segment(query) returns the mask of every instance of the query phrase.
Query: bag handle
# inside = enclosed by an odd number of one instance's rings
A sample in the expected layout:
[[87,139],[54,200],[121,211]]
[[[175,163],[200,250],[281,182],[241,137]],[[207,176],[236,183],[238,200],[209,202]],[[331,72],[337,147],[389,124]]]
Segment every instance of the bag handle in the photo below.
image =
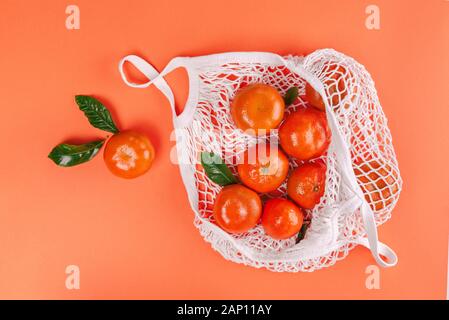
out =
[[[186,117],[192,114],[191,110],[188,112],[191,107],[192,103],[190,103],[196,96],[197,92],[195,84],[193,80],[195,76],[188,57],[179,57],[172,59],[160,73],[149,63],[142,58],[136,55],[128,55],[121,59],[118,67],[122,80],[129,86],[135,88],[146,88],[152,84],[163,93],[169,102],[173,117],[178,124],[181,122],[187,121]],[[189,97],[183,112],[179,115],[176,114],[174,94],[171,88],[164,78],[163,76],[180,67],[184,67],[187,69],[189,77]],[[124,70],[124,66],[126,62],[130,63],[143,74],[145,75],[148,81],[141,83],[134,83],[129,80]]]
[[[336,155],[341,165],[342,176],[351,190],[358,199],[360,211],[364,224],[367,237],[358,239],[356,243],[367,247],[371,252],[376,262],[383,267],[391,267],[396,265],[398,260],[397,256],[392,249],[378,240],[377,228],[373,212],[369,204],[365,198],[363,192],[358,183],[352,167],[352,162],[349,149],[343,137],[334,114],[329,110],[331,110],[324,87],[320,80],[314,75],[309,72],[302,73],[305,69],[302,65],[299,71],[307,82],[321,95],[326,107],[326,116],[332,132],[332,143],[334,143],[336,150]],[[382,256],[386,258],[385,261]]]
[[371,250],[373,256],[377,263],[383,267],[392,267],[396,265],[398,261],[398,258],[395,252],[389,247],[383,243],[378,240],[377,228],[375,222],[374,215],[368,203],[364,201],[360,209],[362,217],[363,218],[367,235],[367,238],[358,238],[357,244],[362,245]]

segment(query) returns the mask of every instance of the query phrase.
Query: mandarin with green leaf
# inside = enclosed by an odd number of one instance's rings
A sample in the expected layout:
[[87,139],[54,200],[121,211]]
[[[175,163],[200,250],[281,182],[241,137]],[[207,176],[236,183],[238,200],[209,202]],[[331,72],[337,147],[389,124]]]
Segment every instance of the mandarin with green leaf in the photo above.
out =
[[140,176],[149,170],[153,162],[155,155],[154,147],[148,138],[143,134],[133,131],[123,131],[111,137],[106,144],[104,151],[104,160],[109,170],[115,175],[122,178],[130,179]]

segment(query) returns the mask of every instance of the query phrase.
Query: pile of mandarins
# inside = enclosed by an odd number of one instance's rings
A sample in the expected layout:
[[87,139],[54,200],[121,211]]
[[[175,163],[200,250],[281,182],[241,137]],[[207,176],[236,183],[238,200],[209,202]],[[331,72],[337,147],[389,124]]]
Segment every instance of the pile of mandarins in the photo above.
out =
[[[331,137],[331,133],[327,123],[324,102],[319,94],[307,83],[305,97],[310,105],[285,115],[286,104],[292,103],[291,98],[284,97],[273,87],[266,84],[258,83],[245,86],[238,91],[230,106],[231,115],[236,127],[247,133],[258,137],[269,136],[272,130],[278,129],[280,147],[265,142],[256,144],[245,151],[237,166],[237,170],[241,183],[226,184],[216,197],[213,210],[214,219],[219,226],[229,233],[243,233],[261,223],[266,234],[275,239],[287,239],[296,235],[303,235],[303,226],[306,210],[313,209],[319,202],[325,191],[326,173],[326,165],[320,157],[327,152]],[[263,203],[260,195],[277,190],[287,180],[287,198],[271,198]],[[343,81],[332,81],[333,85],[327,87],[329,92],[345,91],[341,88]],[[301,164],[289,173],[289,158]],[[293,100],[297,97],[298,88],[292,88],[295,93]],[[332,80],[338,76],[342,72],[335,72]],[[334,103],[331,98],[330,105]]]

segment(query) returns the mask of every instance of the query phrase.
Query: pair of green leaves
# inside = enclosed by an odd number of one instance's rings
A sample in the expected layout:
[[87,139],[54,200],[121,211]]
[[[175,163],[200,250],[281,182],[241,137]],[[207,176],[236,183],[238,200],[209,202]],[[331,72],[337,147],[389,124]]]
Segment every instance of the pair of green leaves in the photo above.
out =
[[[56,164],[63,167],[71,167],[91,160],[99,152],[105,141],[104,139],[78,145],[68,144],[60,144],[53,148],[48,157]],[[93,127],[115,134],[119,132],[107,108],[99,101],[93,97],[81,95],[76,95],[75,100],[81,111],[83,111],[89,122]]]

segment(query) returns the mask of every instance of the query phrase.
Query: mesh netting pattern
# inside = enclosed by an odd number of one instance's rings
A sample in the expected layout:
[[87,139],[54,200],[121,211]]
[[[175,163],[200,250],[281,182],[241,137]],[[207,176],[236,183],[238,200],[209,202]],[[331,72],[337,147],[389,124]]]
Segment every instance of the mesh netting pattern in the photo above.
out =
[[[312,74],[323,84],[331,110],[337,121],[340,132],[350,150],[354,173],[363,192],[375,215],[376,224],[380,225],[390,218],[391,212],[397,201],[402,184],[386,118],[379,103],[374,83],[366,69],[353,59],[333,50],[326,49],[317,51],[305,57],[286,56],[287,64],[281,66],[255,62],[243,63],[238,61],[225,63],[221,65],[207,64],[196,66],[199,79],[199,91],[197,104],[192,121],[184,130],[182,149],[192,166],[191,171],[194,176],[197,198],[193,205],[195,212],[195,225],[205,240],[226,259],[255,267],[264,267],[273,271],[284,272],[313,271],[333,264],[347,255],[359,238],[366,234],[359,210],[347,205],[355,195],[342,178],[341,167],[336,155],[339,151],[332,141],[326,154],[320,158],[327,163],[326,191],[319,204],[312,210],[306,211],[311,223],[304,239],[297,244],[295,237],[285,240],[275,240],[265,234],[260,225],[245,233],[234,235],[228,234],[215,225],[212,214],[214,200],[221,188],[208,179],[199,163],[199,152],[207,151],[222,155],[226,163],[234,163],[234,159],[248,147],[268,138],[248,136],[236,128],[229,113],[230,104],[237,90],[247,84],[260,82],[274,86],[282,95],[292,86],[298,86],[300,96],[287,110],[287,114],[300,108],[310,107],[304,97],[306,82],[301,75],[293,71],[299,65]],[[277,196],[286,197],[286,186],[285,182],[276,192],[262,195],[262,199]],[[299,165],[294,159],[290,159],[291,169]],[[275,131],[269,138],[277,138]],[[231,165],[231,171],[237,169]]]

